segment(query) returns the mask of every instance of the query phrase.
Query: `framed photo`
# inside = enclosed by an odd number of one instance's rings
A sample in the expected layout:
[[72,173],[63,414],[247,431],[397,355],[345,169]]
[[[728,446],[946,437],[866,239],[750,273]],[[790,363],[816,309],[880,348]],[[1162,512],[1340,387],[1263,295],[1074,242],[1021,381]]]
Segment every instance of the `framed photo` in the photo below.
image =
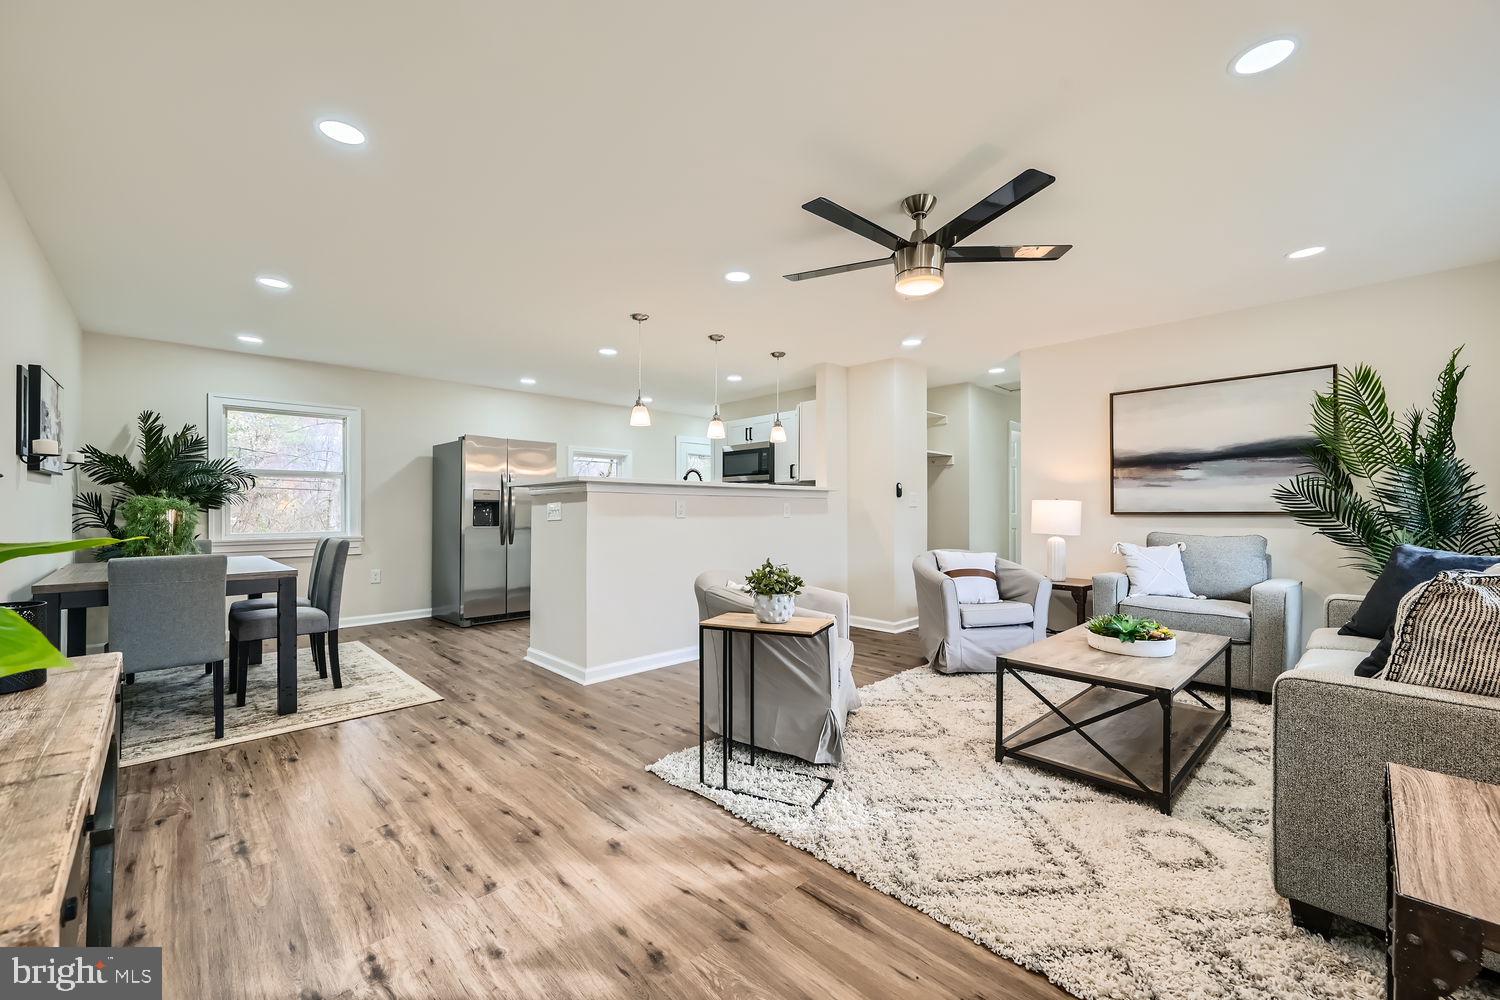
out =
[[63,438],[61,396],[61,386],[41,365],[17,365],[17,454],[26,459],[29,470],[51,475],[62,475],[64,471],[62,455],[40,456],[31,454],[31,441],[39,439],[48,439],[60,442]]
[[1316,440],[1310,428],[1313,394],[1327,391],[1338,370],[1333,364],[1307,368],[1111,393],[1111,512],[1115,514],[1243,514],[1282,513],[1272,499],[1273,487],[1309,469],[1304,450]]

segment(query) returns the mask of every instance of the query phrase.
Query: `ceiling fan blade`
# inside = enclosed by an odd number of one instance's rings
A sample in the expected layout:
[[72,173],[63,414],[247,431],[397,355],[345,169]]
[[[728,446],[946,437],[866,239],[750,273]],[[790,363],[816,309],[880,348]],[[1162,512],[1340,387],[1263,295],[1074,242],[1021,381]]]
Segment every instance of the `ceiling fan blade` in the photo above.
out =
[[1034,169],[1027,169],[945,225],[930,236],[927,241],[949,248],[1055,182],[1055,177]]
[[864,269],[891,263],[892,256],[882,258],[835,266],[815,270],[783,275],[787,280],[795,281],[826,276]]
[[1072,249],[1072,245],[1025,245],[1021,246],[956,247],[946,250],[944,256],[945,262],[988,262],[1011,261],[1056,260]]
[[817,198],[803,205],[803,209],[832,223],[875,242],[893,251],[903,246],[908,242],[895,234],[825,198]]

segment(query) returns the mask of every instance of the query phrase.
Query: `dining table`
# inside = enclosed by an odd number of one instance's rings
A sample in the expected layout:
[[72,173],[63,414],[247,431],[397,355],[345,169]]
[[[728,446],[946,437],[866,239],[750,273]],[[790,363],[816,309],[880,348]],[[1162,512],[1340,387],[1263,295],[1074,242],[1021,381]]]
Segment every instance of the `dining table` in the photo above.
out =
[[[227,559],[226,596],[257,596],[274,592],[277,602],[277,712],[281,715],[293,714],[297,708],[296,568],[263,556],[253,555],[229,555]],[[86,651],[87,609],[109,605],[108,562],[93,561],[66,564],[34,583],[31,588],[33,598],[48,604],[44,632],[50,642],[69,656],[83,655]],[[66,612],[66,650],[62,641],[63,612]]]

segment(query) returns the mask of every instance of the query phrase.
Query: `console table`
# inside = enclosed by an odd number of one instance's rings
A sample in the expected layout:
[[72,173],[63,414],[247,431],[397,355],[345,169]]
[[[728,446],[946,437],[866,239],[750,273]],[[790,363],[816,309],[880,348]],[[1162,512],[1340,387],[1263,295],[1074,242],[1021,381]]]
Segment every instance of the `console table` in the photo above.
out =
[[121,654],[107,653],[73,658],[74,669],[50,670],[46,684],[0,698],[0,884],[0,947],[111,946],[116,796],[120,726]]

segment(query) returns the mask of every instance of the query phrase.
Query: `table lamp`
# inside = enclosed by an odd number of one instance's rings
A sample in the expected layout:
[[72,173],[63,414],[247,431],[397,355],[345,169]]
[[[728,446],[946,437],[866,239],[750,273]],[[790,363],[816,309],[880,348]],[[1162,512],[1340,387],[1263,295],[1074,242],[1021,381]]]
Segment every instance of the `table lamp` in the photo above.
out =
[[1033,499],[1031,509],[1031,529],[1033,533],[1049,535],[1047,543],[1047,574],[1052,581],[1063,581],[1066,577],[1066,546],[1063,536],[1075,537],[1081,534],[1081,501],[1065,499]]

